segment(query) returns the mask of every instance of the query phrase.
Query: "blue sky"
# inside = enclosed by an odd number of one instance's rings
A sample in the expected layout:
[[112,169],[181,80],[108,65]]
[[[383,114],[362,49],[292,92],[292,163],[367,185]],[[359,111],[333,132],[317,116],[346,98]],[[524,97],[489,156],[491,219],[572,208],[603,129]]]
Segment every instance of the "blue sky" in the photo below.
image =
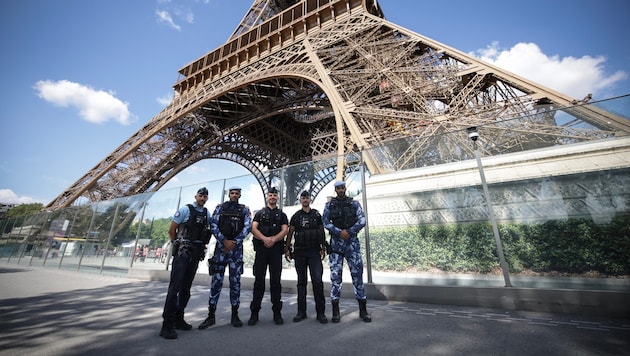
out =
[[[0,203],[48,203],[69,187],[161,111],[171,97],[178,69],[224,43],[234,30],[253,1],[248,0],[92,0],[6,0],[0,2],[0,27],[2,104],[0,110]],[[414,0],[381,0],[380,4],[388,20],[449,46],[481,58],[568,95],[580,99],[591,92],[595,101],[630,93],[630,47],[625,37],[630,33],[630,3],[624,0],[582,1],[533,0],[507,4],[503,1],[469,1],[429,2]],[[243,167],[221,160],[205,160],[186,170],[168,183],[168,187],[194,184],[248,173]]]

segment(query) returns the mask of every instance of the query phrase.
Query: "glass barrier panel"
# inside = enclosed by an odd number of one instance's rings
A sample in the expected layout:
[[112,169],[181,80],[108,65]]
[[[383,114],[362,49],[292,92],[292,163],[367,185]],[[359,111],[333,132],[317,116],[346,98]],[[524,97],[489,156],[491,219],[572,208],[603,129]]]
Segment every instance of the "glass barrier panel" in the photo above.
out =
[[[323,212],[326,202],[333,196],[338,164],[343,164],[347,193],[361,204],[367,216],[367,226],[359,233],[365,269],[364,281],[382,284],[500,286],[630,290],[630,166],[627,159],[630,148],[629,135],[614,136],[610,124],[623,125],[630,115],[630,96],[560,108],[532,103],[529,115],[510,116],[508,105],[499,122],[488,121],[467,127],[453,126],[446,120],[441,130],[388,141],[381,146],[339,157],[334,156],[261,172],[261,177],[246,175],[42,213],[5,219],[0,224],[0,257],[10,263],[82,270],[90,272],[125,274],[131,268],[169,269],[168,230],[172,216],[178,208],[193,201],[198,188],[205,186],[210,191],[206,207],[211,210],[227,199],[227,190],[234,185],[242,188],[241,203],[248,205],[253,215],[267,203],[259,180],[279,189],[280,205],[289,219],[300,208],[299,193],[307,189],[313,197],[311,206]],[[245,276],[250,275],[254,255],[250,235],[245,243]],[[284,279],[294,279],[293,264],[286,261]],[[202,262],[199,271],[207,274],[207,266]]]

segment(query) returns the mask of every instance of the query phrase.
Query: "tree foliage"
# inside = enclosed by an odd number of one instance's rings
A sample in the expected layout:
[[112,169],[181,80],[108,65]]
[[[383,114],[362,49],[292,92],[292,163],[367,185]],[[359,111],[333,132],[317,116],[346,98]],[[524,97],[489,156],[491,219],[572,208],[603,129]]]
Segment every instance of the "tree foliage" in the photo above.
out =
[[[512,273],[526,272],[575,275],[588,274],[618,276],[630,274],[630,215],[614,217],[609,224],[599,225],[589,219],[580,219],[556,220],[538,224],[515,223],[498,225],[507,264]],[[496,245],[490,223],[473,223],[469,224],[370,228],[370,242],[373,267],[378,270],[391,271],[417,271],[437,269],[446,272],[477,273],[490,273],[500,268]]]
[[8,218],[14,218],[19,216],[35,214],[41,211],[43,204],[39,203],[33,203],[29,204],[21,204],[14,207],[8,210],[7,215]]

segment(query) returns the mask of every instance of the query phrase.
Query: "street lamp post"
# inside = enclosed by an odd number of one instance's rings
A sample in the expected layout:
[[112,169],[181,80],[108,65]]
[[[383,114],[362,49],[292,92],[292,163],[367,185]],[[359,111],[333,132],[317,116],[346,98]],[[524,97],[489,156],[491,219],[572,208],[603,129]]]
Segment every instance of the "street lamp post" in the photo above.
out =
[[493,208],[493,206],[489,192],[482,164],[479,150],[477,146],[477,141],[480,135],[479,134],[476,127],[470,127],[468,130],[468,136],[471,140],[473,142],[474,152],[478,168],[482,184],[484,194],[488,210],[488,214],[491,221],[501,268],[503,273],[505,283],[505,287],[512,287],[509,276],[509,273],[503,250],[500,236]]

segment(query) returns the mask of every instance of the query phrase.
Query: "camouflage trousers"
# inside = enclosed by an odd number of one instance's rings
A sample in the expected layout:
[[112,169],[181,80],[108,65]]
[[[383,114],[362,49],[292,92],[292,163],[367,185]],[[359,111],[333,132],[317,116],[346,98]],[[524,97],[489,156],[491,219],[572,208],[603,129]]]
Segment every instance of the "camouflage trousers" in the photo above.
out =
[[350,271],[355,295],[357,299],[365,300],[366,298],[363,280],[363,264],[359,239],[355,236],[348,239],[344,240],[337,236],[332,236],[331,241],[331,248],[332,252],[329,256],[330,272],[330,292],[331,300],[336,300],[340,299],[342,286],[343,260],[346,259]]

